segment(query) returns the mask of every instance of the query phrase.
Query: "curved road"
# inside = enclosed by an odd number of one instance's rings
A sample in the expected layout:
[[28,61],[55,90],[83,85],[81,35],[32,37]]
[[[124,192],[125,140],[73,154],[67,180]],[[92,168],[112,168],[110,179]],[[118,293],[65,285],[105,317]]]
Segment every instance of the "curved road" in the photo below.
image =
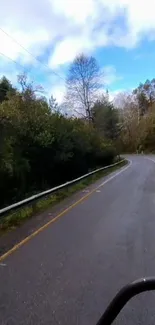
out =
[[[53,325],[57,324],[70,325],[91,325],[95,324],[114,294],[125,284],[137,278],[144,276],[155,275],[155,157],[151,156],[151,160],[144,156],[131,156],[132,163],[124,170],[114,177],[108,176],[106,183],[80,203],[5,259],[0,265],[0,325]],[[155,325],[155,293],[145,293],[128,303],[115,324]],[[101,185],[104,180],[100,180]]]

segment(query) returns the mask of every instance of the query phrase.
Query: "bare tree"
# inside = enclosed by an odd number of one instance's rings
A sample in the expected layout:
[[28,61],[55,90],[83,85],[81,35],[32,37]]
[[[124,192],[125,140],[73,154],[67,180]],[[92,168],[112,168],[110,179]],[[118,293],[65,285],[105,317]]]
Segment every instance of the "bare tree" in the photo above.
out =
[[104,86],[101,83],[101,75],[99,67],[95,58],[86,56],[84,54],[80,54],[75,58],[70,67],[68,75],[66,82],[67,89],[67,93],[66,97],[67,101],[73,108],[78,114],[83,114],[90,122],[92,119],[92,114],[91,110],[93,105],[97,98],[99,89]]
[[34,100],[35,96],[41,95],[39,94],[44,94],[45,92],[42,86],[38,85],[34,85],[34,83],[33,82],[29,82],[26,74],[22,74],[17,76],[18,82],[21,87],[22,91],[22,96],[24,100],[27,99],[31,99],[33,98]]

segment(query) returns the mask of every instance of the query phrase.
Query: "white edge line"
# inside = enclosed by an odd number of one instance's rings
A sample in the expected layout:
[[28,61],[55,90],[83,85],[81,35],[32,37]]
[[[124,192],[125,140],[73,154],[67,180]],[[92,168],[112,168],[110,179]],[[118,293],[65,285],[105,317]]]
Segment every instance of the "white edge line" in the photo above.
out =
[[143,157],[145,158],[155,163],[155,160],[151,159],[153,158],[147,157]]
[[112,176],[103,182],[100,186],[101,187],[116,177],[122,173],[130,167],[131,167],[132,163],[132,161],[128,159],[129,163],[129,165],[123,169]]

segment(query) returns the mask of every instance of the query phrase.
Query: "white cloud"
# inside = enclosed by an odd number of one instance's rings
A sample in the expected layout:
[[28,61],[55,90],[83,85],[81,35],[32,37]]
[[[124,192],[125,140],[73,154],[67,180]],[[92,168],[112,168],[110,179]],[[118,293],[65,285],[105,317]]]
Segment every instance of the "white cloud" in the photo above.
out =
[[110,91],[109,93],[109,97],[110,101],[111,101],[116,105],[119,107],[120,106],[122,105],[120,105],[121,99],[121,94],[125,92],[125,90],[123,89],[116,89],[118,90]]
[[[134,48],[141,40],[145,35],[149,38],[155,38],[155,21],[154,17],[155,5],[155,0],[149,0],[143,3],[135,0],[98,0],[84,1],[60,0],[58,3],[58,7],[61,13],[65,7],[65,16],[69,19],[71,15],[76,26],[77,20],[79,25],[79,30],[78,35],[63,38],[60,42],[57,43],[51,57],[50,64],[54,66],[68,62],[80,51],[91,51],[102,46],[113,45],[128,48]],[[83,12],[81,9],[86,2],[90,2],[90,6],[88,6],[88,10],[85,13],[85,5]],[[85,20],[81,18],[81,12],[84,13]],[[62,7],[59,5],[63,3]]]
[[[55,49],[50,60],[49,61],[49,66],[53,67],[59,65],[67,63],[73,60],[77,53],[80,52],[82,47],[80,42],[74,38],[67,38],[57,44]],[[62,54],[63,52],[63,56]]]
[[52,94],[53,96],[56,100],[58,104],[62,104],[64,100],[65,92],[65,85],[62,81],[62,83],[55,83],[55,85],[51,85],[50,87],[50,80],[47,88],[46,86],[45,96],[48,98],[50,98]]
[[65,89],[65,85],[62,84],[61,86],[59,85],[55,85],[52,89],[52,93],[53,95],[57,100],[60,105],[62,103],[64,99]]
[[53,9],[55,13],[56,14],[60,14],[65,15],[65,17],[72,19],[74,22],[78,24],[85,23],[86,19],[91,16],[95,14],[96,8],[94,0],[77,1],[67,0],[53,0],[52,3]]
[[[2,0],[0,15],[1,27],[3,28],[16,39],[24,45],[28,50],[32,50],[37,55],[43,52],[48,45],[55,45],[53,57],[62,50],[61,55],[67,55],[71,49],[75,53],[83,48],[88,49],[103,45],[113,44],[126,47],[135,45],[142,36],[155,32],[155,21],[154,17],[155,5],[155,0],[149,0],[143,3],[135,0],[57,0],[46,0],[43,2],[35,0],[32,1],[28,0],[24,3],[19,0],[14,1],[10,0]],[[0,31],[0,51],[15,59],[22,55],[28,55],[16,44]],[[126,28],[124,29],[116,19],[120,16],[124,17]],[[126,38],[130,38],[131,44],[127,44]],[[66,53],[62,52],[66,49]],[[62,60],[60,57],[60,64]]]
[[[93,45],[89,40],[89,38],[87,38],[83,36],[84,37],[72,37],[64,39],[64,40],[57,44],[55,49],[50,60],[49,61],[49,66],[53,68],[59,65],[65,64],[71,62],[77,54],[78,53],[80,53],[84,51],[87,52],[88,50],[92,50]],[[63,52],[63,56],[62,54]]]
[[107,66],[103,68],[103,82],[105,86],[108,86],[112,84],[118,80],[121,80],[122,78],[122,77],[118,75],[115,67],[111,65],[112,66]]
[[[143,2],[138,0],[43,0],[45,1],[31,0],[24,1],[18,0],[1,0],[0,20],[2,28],[13,37],[35,56],[41,56],[42,60],[52,68],[56,69],[64,64],[68,63],[74,58],[76,54],[83,51],[90,53],[101,47],[109,46],[118,46],[128,48],[132,48],[138,45],[141,40],[146,37],[150,40],[155,40],[155,21],[154,17],[155,7],[155,0],[149,0]],[[37,64],[33,57],[8,37],[0,30],[0,52],[23,65],[27,67],[30,63],[36,70],[40,69],[47,73],[39,63]],[[14,78],[14,74],[22,69],[17,65],[7,59],[1,58],[0,72],[6,72]],[[107,72],[110,84],[116,80],[114,68],[110,68]],[[57,82],[55,87],[60,86]],[[111,66],[114,63],[110,62]]]

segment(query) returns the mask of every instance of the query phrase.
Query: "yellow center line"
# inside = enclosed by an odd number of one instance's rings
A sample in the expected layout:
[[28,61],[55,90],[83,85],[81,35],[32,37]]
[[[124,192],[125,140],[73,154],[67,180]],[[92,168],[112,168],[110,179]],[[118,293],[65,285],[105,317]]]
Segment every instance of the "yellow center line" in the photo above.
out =
[[85,200],[97,190],[105,184],[126,170],[131,166],[132,162],[133,161],[129,161],[130,163],[129,165],[117,173],[116,173],[102,183],[94,189],[74,203],[68,207],[56,216],[51,220],[44,225],[38,229],[21,241],[8,251],[2,255],[0,257],[0,262],[4,261],[5,257],[6,258],[14,252],[19,248],[25,244],[31,239],[48,227],[50,225],[55,222],[64,215],[80,203]]

